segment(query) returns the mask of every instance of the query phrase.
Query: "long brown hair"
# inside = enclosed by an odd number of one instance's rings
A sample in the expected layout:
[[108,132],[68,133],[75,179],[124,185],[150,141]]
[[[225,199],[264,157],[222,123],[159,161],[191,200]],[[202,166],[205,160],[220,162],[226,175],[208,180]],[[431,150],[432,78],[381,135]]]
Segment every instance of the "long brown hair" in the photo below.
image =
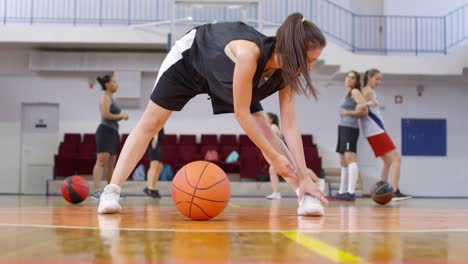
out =
[[371,78],[375,75],[380,73],[380,71],[378,69],[374,68],[367,70],[364,75],[363,78],[363,86],[366,87],[368,83],[369,78]]
[[[317,95],[317,92],[310,77],[308,69],[308,62],[307,51],[311,48],[323,48],[326,44],[326,39],[318,27],[311,22],[303,19],[303,15],[300,13],[293,13],[287,17],[281,26],[277,29],[276,36],[276,51],[282,71],[282,76],[286,84],[290,85],[293,93],[298,94],[310,95],[311,93],[316,99]],[[300,74],[302,74],[304,81],[299,80],[298,68]]]
[[347,97],[351,97],[351,93],[353,89],[359,89],[357,90],[361,91],[361,87],[360,74],[356,71],[352,70],[347,73],[347,74],[352,73],[354,74],[355,78],[355,83],[354,87],[351,88],[347,95]]

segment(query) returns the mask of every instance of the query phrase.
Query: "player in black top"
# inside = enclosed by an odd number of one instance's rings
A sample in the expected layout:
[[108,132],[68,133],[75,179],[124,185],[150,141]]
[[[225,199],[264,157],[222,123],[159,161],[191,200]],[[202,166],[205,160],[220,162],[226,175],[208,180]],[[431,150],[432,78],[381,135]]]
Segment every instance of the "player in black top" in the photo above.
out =
[[[316,95],[310,76],[310,71],[326,44],[325,38],[318,27],[311,22],[304,19],[302,14],[294,13],[287,17],[276,33],[276,37],[267,37],[246,24],[238,22],[207,24],[196,27],[176,42],[162,64],[151,95],[151,100],[137,125],[128,138],[119,157],[111,182],[104,190],[98,209],[98,213],[118,213],[121,209],[118,200],[121,187],[144,152],[149,141],[163,126],[173,111],[179,111],[192,98],[198,94],[205,93],[210,96],[214,114],[233,113],[243,130],[262,152],[275,171],[283,177],[297,193],[299,203],[298,214],[319,216],[324,214],[323,204],[328,202],[307,173],[300,131],[297,126],[295,110],[295,95]],[[289,151],[274,134],[266,121],[260,101],[278,91],[282,128]]]

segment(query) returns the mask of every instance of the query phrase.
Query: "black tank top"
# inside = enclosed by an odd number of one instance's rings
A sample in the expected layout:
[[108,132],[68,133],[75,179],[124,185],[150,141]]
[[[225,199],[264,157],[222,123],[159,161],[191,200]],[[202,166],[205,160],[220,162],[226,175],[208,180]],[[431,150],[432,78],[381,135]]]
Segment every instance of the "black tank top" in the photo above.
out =
[[[233,77],[235,64],[224,52],[226,45],[233,40],[246,40],[254,42],[259,48],[261,53],[257,63],[257,69],[253,78],[252,87],[252,103],[257,103],[274,93],[284,88],[281,69],[276,70],[266,81],[261,79],[268,59],[272,56],[275,46],[276,38],[263,35],[252,27],[241,22],[227,22],[225,23],[205,24],[196,28],[196,33],[194,42],[190,50],[191,64],[198,73],[205,78],[208,84],[210,97],[214,104],[218,103],[218,105],[226,104],[233,105]],[[227,108],[216,113],[232,112],[232,109]]]

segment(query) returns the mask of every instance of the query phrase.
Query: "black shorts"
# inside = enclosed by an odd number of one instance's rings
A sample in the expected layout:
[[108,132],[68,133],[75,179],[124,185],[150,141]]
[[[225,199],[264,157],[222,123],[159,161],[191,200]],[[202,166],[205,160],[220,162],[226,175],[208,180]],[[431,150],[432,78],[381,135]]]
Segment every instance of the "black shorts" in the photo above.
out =
[[110,153],[110,155],[116,155],[118,146],[120,140],[118,131],[112,128],[102,124],[100,124],[97,129],[96,134],[96,152],[99,153]]
[[152,161],[161,161],[161,145],[159,141],[158,142],[155,149],[152,148],[152,141],[150,141],[150,144],[148,145],[147,152],[148,156],[151,162]]
[[[210,94],[210,89],[216,89],[219,87],[212,87],[220,84],[211,84],[201,75],[195,70],[190,61],[191,59],[190,53],[193,42],[193,36],[189,33],[176,43],[163,61],[150,97],[152,102],[163,108],[172,111],[181,111],[187,102],[198,94],[208,94],[207,98],[211,101],[213,112],[215,114],[230,113],[234,113],[232,88],[229,95],[224,95],[225,98],[229,98],[228,102]],[[259,102],[252,102],[250,108],[252,114],[264,110]]]
[[338,140],[336,150],[336,152],[340,153],[351,152],[356,153],[357,149],[357,143],[359,136],[359,129],[357,128],[348,127],[342,126],[338,126]]

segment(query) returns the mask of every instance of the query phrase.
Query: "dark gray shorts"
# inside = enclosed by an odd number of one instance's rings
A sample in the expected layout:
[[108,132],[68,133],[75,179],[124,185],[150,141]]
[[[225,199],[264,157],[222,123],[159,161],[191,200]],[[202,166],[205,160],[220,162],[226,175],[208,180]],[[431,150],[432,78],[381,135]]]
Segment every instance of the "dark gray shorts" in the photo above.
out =
[[101,124],[100,124],[97,129],[96,134],[96,152],[99,153],[110,153],[110,155],[116,155],[120,138],[119,135],[118,131],[105,125]]
[[356,153],[357,149],[357,143],[359,136],[359,128],[355,128],[342,126],[338,126],[338,140],[336,150],[336,152],[340,153],[351,152]]

